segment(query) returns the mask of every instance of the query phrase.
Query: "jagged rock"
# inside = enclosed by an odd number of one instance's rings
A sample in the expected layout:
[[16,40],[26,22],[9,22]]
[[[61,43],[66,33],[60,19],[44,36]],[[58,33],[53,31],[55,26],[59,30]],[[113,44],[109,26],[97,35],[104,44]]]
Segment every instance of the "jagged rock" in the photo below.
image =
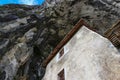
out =
[[9,39],[2,39],[4,40],[0,40],[0,57],[4,54],[9,44]]
[[5,54],[0,62],[0,69],[1,71],[5,71],[6,75],[5,73],[5,79],[2,80],[8,80],[6,79],[12,80],[14,76],[15,76],[18,69],[20,65],[22,65],[29,59],[33,52],[32,48],[27,46],[25,43],[20,43],[16,45],[12,48],[12,49]]
[[6,72],[4,71],[0,73],[0,78],[1,80],[5,80],[6,74]]
[[30,29],[28,32],[26,32],[22,38],[18,38],[18,40],[16,41],[21,42],[29,42],[34,38],[32,37],[36,34],[34,33],[38,30],[35,28]]
[[[119,12],[120,14],[119,8],[120,10],[119,0],[47,0],[43,5],[39,6],[18,5],[15,4],[0,6],[0,54],[2,54],[0,65],[4,67],[0,67],[0,78],[3,79],[5,75],[3,74],[6,74],[9,79],[12,80],[13,76],[18,76],[17,79],[18,80],[21,75],[22,77],[25,69],[26,69],[25,66],[29,66],[28,73],[23,76],[29,75],[26,77],[30,78],[31,77],[36,79],[34,80],[37,80],[44,75],[44,69],[41,75],[38,75],[38,72],[41,72],[42,67],[40,66],[41,69],[37,68],[37,71],[33,72],[36,67],[37,63],[41,63],[59,42],[66,34],[76,23],[80,18],[82,18],[92,26],[94,30],[102,35],[103,35],[104,31],[108,28],[119,19],[120,15]],[[33,48],[33,52],[32,57],[26,58],[29,56],[22,53],[28,53],[30,52],[26,50],[29,50]],[[8,58],[8,53],[12,55],[13,55],[13,59],[11,62]],[[16,67],[18,68],[13,69],[16,65],[12,66],[15,61],[19,66]],[[18,45],[24,48],[18,48]],[[30,63],[26,65],[26,61]],[[16,55],[14,57],[13,53],[14,54]],[[23,51],[19,50],[23,49]],[[17,53],[19,54],[15,54],[15,52]],[[8,74],[8,72],[10,73],[12,74]],[[20,57],[25,56],[22,58]],[[21,62],[21,63],[18,62],[22,61]]]
[[18,16],[10,14],[11,15],[7,15],[3,17],[0,17],[0,22],[6,22],[20,18]]

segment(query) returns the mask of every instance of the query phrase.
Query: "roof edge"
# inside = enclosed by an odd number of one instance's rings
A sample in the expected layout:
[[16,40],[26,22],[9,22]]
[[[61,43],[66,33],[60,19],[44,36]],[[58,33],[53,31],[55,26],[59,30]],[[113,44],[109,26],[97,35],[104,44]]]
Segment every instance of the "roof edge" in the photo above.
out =
[[48,64],[56,55],[63,46],[72,38],[75,34],[83,25],[90,29],[91,30],[95,31],[82,19],[81,18],[73,28],[72,28],[70,32],[68,32],[68,33],[63,39],[56,47],[57,48],[53,48],[55,49],[51,52],[53,53],[50,53],[48,57],[43,61],[42,66],[46,68]]

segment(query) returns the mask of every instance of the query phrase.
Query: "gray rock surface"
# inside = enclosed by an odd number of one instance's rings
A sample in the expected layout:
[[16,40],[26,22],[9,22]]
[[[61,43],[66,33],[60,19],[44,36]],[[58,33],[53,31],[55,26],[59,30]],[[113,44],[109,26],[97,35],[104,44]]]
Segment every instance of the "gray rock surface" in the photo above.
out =
[[[0,79],[4,80],[8,78],[12,80],[12,78],[19,80],[24,78],[28,78],[28,80],[37,80],[41,79],[41,76],[44,72],[44,68],[41,67],[41,63],[49,54],[53,49],[66,34],[77,22],[80,18],[83,18],[94,30],[102,35],[108,28],[112,26],[112,24],[119,20],[120,14],[120,4],[119,0],[47,0],[43,5],[39,6],[18,5],[14,4],[10,4],[2,6],[0,6],[0,59],[3,63],[0,62],[2,65],[0,68]],[[22,65],[20,65],[19,60],[20,56],[29,56],[29,58],[25,57],[22,61]],[[8,60],[8,55],[11,55],[9,54],[13,55],[13,60]],[[19,47],[22,47],[24,51],[19,52],[21,51],[18,49],[18,45],[22,45]],[[33,49],[33,53],[29,52],[30,49]],[[24,50],[28,54],[23,54],[25,53]],[[17,62],[14,65],[13,62]],[[40,76],[39,72],[42,72]],[[15,53],[16,57],[14,57]],[[15,65],[18,64],[17,66]],[[26,70],[27,67],[27,72]]]

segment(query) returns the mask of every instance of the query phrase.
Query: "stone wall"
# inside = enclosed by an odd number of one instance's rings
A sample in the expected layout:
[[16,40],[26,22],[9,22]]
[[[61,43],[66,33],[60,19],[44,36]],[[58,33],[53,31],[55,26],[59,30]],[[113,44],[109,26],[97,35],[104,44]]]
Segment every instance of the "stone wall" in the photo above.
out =
[[116,48],[112,45],[110,41],[96,33],[90,30],[84,26],[83,26],[65,46],[68,50],[68,52],[62,56],[62,57],[58,59],[58,53],[47,66],[46,71],[46,73],[43,79],[41,80],[58,80],[58,75],[57,75],[63,68],[65,71],[65,80],[119,80],[120,78],[120,62],[119,64],[120,59],[120,55]]

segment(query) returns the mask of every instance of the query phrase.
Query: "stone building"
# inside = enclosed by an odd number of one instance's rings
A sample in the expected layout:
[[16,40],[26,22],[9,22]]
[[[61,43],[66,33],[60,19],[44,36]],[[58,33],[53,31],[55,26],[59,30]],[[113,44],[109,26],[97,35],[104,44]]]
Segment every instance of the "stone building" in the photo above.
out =
[[91,30],[89,26],[82,20],[80,20],[75,26],[66,36],[57,46],[53,51],[43,63],[44,67],[46,68],[46,72],[42,80],[120,80],[120,55],[118,51],[110,41],[97,33]]

